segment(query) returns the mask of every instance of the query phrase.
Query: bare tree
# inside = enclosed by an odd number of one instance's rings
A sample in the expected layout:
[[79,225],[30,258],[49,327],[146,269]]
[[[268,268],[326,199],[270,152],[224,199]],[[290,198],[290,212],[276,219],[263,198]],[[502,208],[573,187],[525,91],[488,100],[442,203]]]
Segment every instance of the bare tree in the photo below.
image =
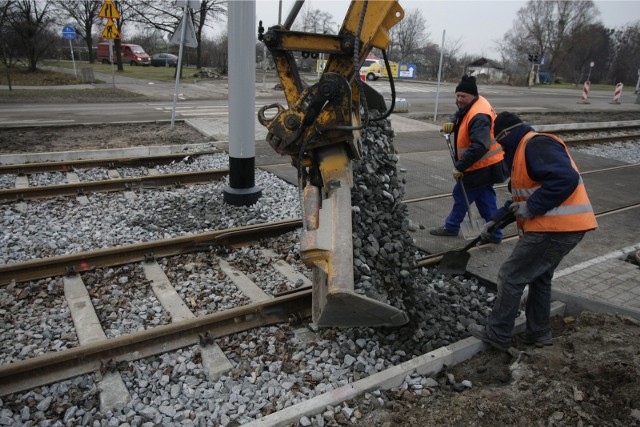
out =
[[33,72],[37,71],[37,63],[42,54],[50,47],[55,39],[51,33],[50,25],[53,21],[51,3],[35,0],[21,0],[12,2],[8,5],[5,18],[7,22],[19,37],[23,45],[28,61],[28,71]]
[[116,56],[117,67],[118,71],[124,71],[122,57],[122,39],[127,37],[124,30],[127,23],[133,22],[133,18],[135,15],[135,6],[139,0],[113,0],[120,17],[113,20],[119,34],[120,38],[114,40],[114,48]]
[[205,26],[206,27],[214,28],[209,22],[213,21],[214,22],[221,20],[222,17],[227,15],[226,1],[220,0],[202,0],[200,9],[195,11],[194,15],[196,38],[198,42],[197,53],[197,68],[201,68],[202,58],[201,42],[203,38]]
[[[142,25],[160,30],[170,34],[174,32],[182,18],[183,12],[183,8],[175,6],[173,2],[159,2],[156,0],[140,0],[132,4],[135,11],[134,20]],[[196,37],[198,44],[196,51],[197,58],[196,63],[197,68],[201,68],[202,64],[202,51],[201,46],[205,28],[213,28],[212,22],[219,20],[227,14],[226,1],[220,0],[202,0],[198,9],[194,9],[186,19],[191,19],[193,24]]]
[[301,31],[324,34],[336,34],[337,25],[333,17],[330,13],[316,9],[307,9],[303,15]]
[[561,66],[571,48],[567,45],[567,39],[575,32],[579,31],[585,26],[593,23],[596,16],[599,13],[592,0],[577,0],[573,1],[563,0],[544,1],[540,0],[529,0],[527,4],[519,10],[512,29],[506,33],[504,40],[505,44],[503,52],[509,52],[512,61],[526,65],[529,54],[537,54],[539,58],[544,57],[548,69],[554,72],[557,67]]
[[612,36],[612,57],[609,78],[614,83],[622,82],[626,84],[634,84],[640,76],[638,75],[640,68],[640,21],[636,21],[635,23],[619,30],[615,31]]
[[[576,85],[585,80],[590,73],[590,81],[599,82],[607,76],[610,60],[611,48],[611,37],[612,31],[606,28],[601,24],[593,24],[584,26],[570,34],[566,39],[567,51],[564,56],[565,60],[561,64],[557,64],[556,70],[560,73],[568,78]],[[590,63],[597,59],[597,67],[591,69]]]
[[406,11],[403,19],[391,29],[392,44],[396,49],[393,50],[393,59],[399,62],[405,62],[413,60],[413,56],[417,54],[421,48],[423,48],[428,39],[429,35],[426,31],[427,27],[425,18],[419,9],[410,9]]
[[101,22],[99,15],[102,6],[102,2],[98,0],[56,0],[54,3],[57,8],[64,13],[65,17],[71,17],[76,24],[76,31],[85,42],[88,50],[89,62],[94,64],[95,60],[93,53],[93,31]]
[[7,80],[7,84],[10,90],[12,91],[11,72],[16,56],[16,40],[15,33],[9,30],[9,26],[4,24],[8,21],[8,15],[13,2],[12,0],[0,0],[0,43],[2,44],[2,48],[0,51],[0,58],[5,68]]

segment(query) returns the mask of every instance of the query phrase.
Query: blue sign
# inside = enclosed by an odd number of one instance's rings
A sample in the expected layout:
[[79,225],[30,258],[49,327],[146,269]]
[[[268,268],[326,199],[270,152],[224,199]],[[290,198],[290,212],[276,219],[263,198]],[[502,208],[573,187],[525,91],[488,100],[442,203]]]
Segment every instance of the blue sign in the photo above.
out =
[[417,78],[417,68],[415,64],[400,64],[399,71],[399,78],[410,78],[414,79]]
[[71,40],[76,38],[76,34],[75,29],[71,26],[65,26],[62,31],[63,38]]

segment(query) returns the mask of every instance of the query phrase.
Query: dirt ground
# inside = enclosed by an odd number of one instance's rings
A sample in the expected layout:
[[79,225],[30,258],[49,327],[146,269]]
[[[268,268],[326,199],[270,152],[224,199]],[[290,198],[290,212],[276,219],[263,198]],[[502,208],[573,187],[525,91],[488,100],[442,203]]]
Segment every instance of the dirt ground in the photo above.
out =
[[213,142],[215,139],[203,135],[193,128],[181,122],[177,122],[173,131],[168,123],[145,123],[109,125],[86,125],[51,127],[27,127],[4,129],[0,129],[0,153],[26,153],[77,150],[124,148],[132,146],[143,146],[193,144]]
[[[4,128],[0,129],[0,153],[16,153],[121,148],[133,145],[142,146],[203,143],[214,142],[213,138],[204,136],[194,129],[181,122],[177,122],[174,131],[165,123],[120,124],[116,126],[106,125],[76,125],[72,126]],[[548,124],[610,121],[615,120],[637,120],[637,113],[629,112],[587,112],[578,114],[556,113],[524,113],[520,116],[530,124]],[[430,121],[428,117],[410,113],[409,117],[419,120]]]
[[629,317],[584,312],[577,317],[554,318],[554,345],[540,348],[517,346],[520,351],[516,357],[493,349],[478,354],[470,360],[445,370],[435,377],[438,384],[424,389],[422,396],[407,392],[388,392],[389,403],[384,407],[367,412],[356,426],[367,427],[481,426],[640,426],[640,322]]
[[[518,347],[521,351],[517,357],[491,350],[479,354],[468,361],[447,369],[435,377],[437,384],[427,385],[420,394],[404,391],[386,391],[387,404],[380,408],[367,396],[355,402],[363,414],[357,426],[377,427],[474,426],[640,426],[640,323],[634,319],[608,314],[583,313],[576,318],[554,318],[554,346],[539,348]],[[132,125],[1,129],[0,134],[0,153],[31,152],[127,147],[133,145],[155,145],[211,142],[185,124],[178,124],[173,132],[167,124],[136,124]],[[545,124],[633,119],[626,113],[615,115],[609,113],[581,114],[577,116],[553,114],[523,114],[523,119],[533,124]],[[343,425],[352,425],[346,419]]]

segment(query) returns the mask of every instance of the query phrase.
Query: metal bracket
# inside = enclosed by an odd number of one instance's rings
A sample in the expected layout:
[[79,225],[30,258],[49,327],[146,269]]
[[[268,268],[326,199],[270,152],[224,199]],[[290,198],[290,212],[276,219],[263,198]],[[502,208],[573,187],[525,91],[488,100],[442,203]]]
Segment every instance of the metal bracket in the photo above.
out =
[[216,336],[213,332],[209,331],[208,331],[203,334],[199,334],[198,337],[200,346],[206,346],[214,344],[217,337]]

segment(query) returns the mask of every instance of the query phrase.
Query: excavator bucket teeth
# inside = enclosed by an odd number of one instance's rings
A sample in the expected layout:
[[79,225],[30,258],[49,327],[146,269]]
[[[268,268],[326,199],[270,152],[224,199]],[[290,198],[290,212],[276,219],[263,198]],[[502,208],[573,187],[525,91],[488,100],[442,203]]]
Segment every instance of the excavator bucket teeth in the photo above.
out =
[[313,301],[313,322],[319,326],[357,327],[362,326],[399,326],[409,321],[406,313],[390,305],[356,293],[354,287],[352,228],[351,188],[352,184],[350,161],[344,146],[335,145],[318,150],[320,160],[319,165],[325,187],[323,195],[317,187],[309,186],[304,190],[305,228],[301,236],[301,252],[303,260],[314,268]]

